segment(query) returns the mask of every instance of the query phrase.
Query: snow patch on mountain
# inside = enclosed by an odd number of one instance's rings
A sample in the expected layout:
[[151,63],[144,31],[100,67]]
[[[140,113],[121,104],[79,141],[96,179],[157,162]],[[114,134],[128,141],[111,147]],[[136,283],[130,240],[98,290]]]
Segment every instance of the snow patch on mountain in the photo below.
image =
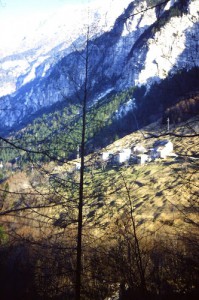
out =
[[128,114],[128,112],[133,110],[136,109],[136,105],[135,101],[137,101],[133,98],[134,99],[129,99],[127,102],[120,106],[118,110],[116,110],[114,117],[114,118],[119,119],[121,119]]
[[[39,24],[36,29],[22,39],[21,43],[15,44],[16,48],[12,55],[2,56],[0,60],[0,93],[7,96],[1,98],[0,117],[2,121],[2,127],[6,126],[11,127],[40,110],[49,107],[53,104],[68,98],[74,98],[81,91],[85,78],[85,61],[86,53],[84,49],[87,31],[89,27],[89,87],[90,91],[89,106],[91,106],[112,91],[123,91],[134,86],[143,84],[150,88],[151,84],[164,78],[184,68],[188,69],[199,64],[198,50],[199,46],[199,0],[186,1],[186,12],[180,10],[180,0],[170,1],[158,8],[148,9],[146,1],[114,0],[106,0],[106,2],[96,1],[95,5],[84,9],[74,8],[73,20],[69,22],[66,18],[69,12],[64,13],[64,9],[58,13],[54,12]],[[119,117],[134,108],[131,103],[117,112]],[[169,15],[175,4],[173,15]],[[177,10],[179,17],[175,17]],[[11,46],[10,53],[14,51]],[[0,47],[1,51],[6,48]]]
[[[166,78],[171,71],[174,73],[176,68],[185,68],[189,69],[195,65],[199,65],[199,57],[196,61],[197,56],[195,52],[193,56],[194,58],[191,64],[191,54],[193,54],[194,49],[192,49],[192,45],[187,43],[187,35],[192,35],[196,30],[194,26],[197,24],[193,20],[198,20],[199,6],[198,7],[199,1],[194,1],[190,3],[189,10],[189,14],[185,14],[179,17],[173,17],[171,22],[167,22],[159,31],[155,33],[155,36],[147,41],[148,49],[144,66],[143,70],[140,73],[136,82],[137,85],[149,84],[162,79]],[[186,59],[183,64],[183,60],[178,61],[178,59],[185,49],[190,53],[190,59],[189,61]],[[193,46],[197,49],[197,44]],[[199,31],[199,25],[198,27],[198,33]],[[199,46],[199,40],[198,42],[198,48]],[[175,69],[172,67],[175,66]]]
[[[53,66],[60,59],[65,55],[64,50],[70,47],[70,52],[74,51],[73,43],[81,36],[85,35],[89,26],[90,28],[90,37],[98,35],[111,29],[117,17],[122,13],[131,0],[107,0],[105,1],[96,1],[88,5],[65,5],[61,8],[49,14],[44,14],[25,16],[11,20],[0,20],[0,27],[7,30],[1,31],[0,46],[0,96],[15,92],[18,88],[36,78],[36,69],[41,63],[45,64],[41,76],[44,77],[49,68]],[[6,77],[8,69],[10,73],[10,77]],[[5,87],[5,79],[7,83]]]

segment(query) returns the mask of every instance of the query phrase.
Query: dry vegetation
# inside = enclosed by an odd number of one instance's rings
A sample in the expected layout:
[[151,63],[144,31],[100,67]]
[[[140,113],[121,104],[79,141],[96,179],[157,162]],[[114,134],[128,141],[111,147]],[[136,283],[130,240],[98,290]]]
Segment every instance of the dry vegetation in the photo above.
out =
[[[184,293],[196,288],[197,277],[196,271],[198,263],[196,258],[198,254],[198,232],[199,224],[198,220],[199,166],[198,154],[199,146],[199,137],[181,138],[172,134],[170,138],[174,145],[174,151],[178,154],[178,158],[171,157],[165,160],[159,160],[143,165],[133,165],[117,167],[108,167],[104,170],[100,169],[87,168],[85,172],[83,249],[84,255],[83,299],[102,299],[113,294],[118,288],[121,282],[127,283],[128,288],[132,288],[131,282],[138,286],[139,276],[134,274],[136,267],[131,259],[134,254],[134,235],[132,221],[135,222],[136,232],[141,250],[148,290],[154,290],[157,295],[163,290],[162,281],[170,287],[172,291]],[[52,163],[28,174],[21,172],[14,174],[5,182],[1,186],[1,194],[4,198],[0,219],[4,236],[1,240],[2,245],[6,245],[7,241],[30,243],[32,256],[36,262],[34,276],[44,281],[35,282],[39,296],[52,297],[64,293],[70,295],[73,282],[74,262],[74,253],[76,237],[77,201],[78,171],[71,173],[71,165],[57,166]],[[148,134],[168,134],[159,122],[140,131],[131,134],[109,146],[105,149],[113,152],[140,142],[147,147],[151,146],[156,139]],[[171,128],[171,132],[177,134],[192,134],[198,131],[197,119],[193,119],[187,123],[183,123],[176,128]],[[60,184],[54,184],[48,179],[55,173],[62,174]],[[186,259],[195,264],[192,271],[181,270],[182,265],[187,263]],[[50,272],[50,287],[45,272]],[[10,190],[5,194],[4,190],[7,182]],[[86,158],[90,163],[94,160],[91,155]],[[54,264],[53,257],[57,259],[58,265]],[[191,273],[191,282],[186,282]],[[172,274],[173,267],[176,270],[176,274]],[[158,261],[162,256],[162,264]],[[155,278],[156,270],[159,277]],[[60,272],[59,277],[56,270]],[[131,275],[134,279],[127,277]],[[177,275],[179,279],[174,280]]]

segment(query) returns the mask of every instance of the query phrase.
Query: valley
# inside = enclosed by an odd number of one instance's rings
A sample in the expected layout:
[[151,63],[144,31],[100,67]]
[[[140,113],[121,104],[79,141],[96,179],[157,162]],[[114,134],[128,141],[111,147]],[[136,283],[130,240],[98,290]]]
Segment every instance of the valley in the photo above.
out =
[[[5,30],[0,39],[1,50],[0,65],[0,246],[0,300],[13,300],[179,300],[198,299],[199,291],[199,205],[199,31],[199,0],[124,0],[93,1],[86,3],[60,4],[50,14],[46,11],[36,17],[32,14],[19,18],[14,15],[12,24],[2,19],[0,23]],[[32,24],[26,22],[35,18]]]

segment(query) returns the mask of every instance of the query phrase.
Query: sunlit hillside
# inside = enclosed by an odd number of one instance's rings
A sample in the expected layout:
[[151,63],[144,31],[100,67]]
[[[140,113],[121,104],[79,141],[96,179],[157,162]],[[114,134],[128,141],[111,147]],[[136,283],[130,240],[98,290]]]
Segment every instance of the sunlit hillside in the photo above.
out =
[[[177,216],[181,215],[180,210],[183,205],[188,206],[191,199],[196,192],[198,175],[197,169],[198,163],[198,154],[199,143],[198,136],[193,135],[198,132],[198,118],[196,117],[176,127],[171,126],[169,134],[167,131],[167,126],[157,122],[150,125],[141,130],[126,136],[103,149],[98,153],[91,154],[86,157],[85,177],[88,196],[85,202],[85,206],[86,216],[89,222],[111,223],[113,217],[116,218],[122,214],[124,208],[129,205],[127,197],[129,191],[134,213],[139,224],[147,223],[151,223],[149,227],[155,226],[156,222],[161,222],[174,217],[174,211],[176,215],[173,221],[177,222],[179,221]],[[57,192],[57,195],[64,195],[67,203],[67,193],[73,178],[78,183],[78,168],[75,172],[75,166],[78,165],[78,159],[60,165],[54,162],[42,166],[35,163],[30,168],[29,166],[23,171],[17,171],[4,182],[2,183],[2,187],[8,184],[10,192],[33,194],[40,197],[43,193],[45,198],[54,193],[54,188]],[[140,144],[149,149],[153,147],[154,141],[162,139],[167,139],[171,140],[174,146],[174,155],[165,159],[160,158],[142,165],[132,162],[124,164],[108,164],[104,167],[100,162],[101,153],[106,152],[116,153],[121,150],[127,148]],[[18,196],[12,195],[13,208],[21,207],[17,200]],[[96,186],[100,187],[101,196],[99,196],[96,190]],[[5,203],[9,208],[8,199]],[[61,212],[61,207],[58,208],[57,212]],[[100,164],[95,164],[97,160]],[[10,198],[8,193],[7,199]],[[14,202],[13,198],[17,198]]]
[[[106,288],[98,280],[92,284],[91,290],[102,289],[105,296],[116,293],[121,270],[122,264],[129,268],[128,272],[133,272],[128,256],[128,251],[133,251],[134,241],[138,240],[143,263],[146,269],[146,277],[149,291],[153,290],[154,281],[153,277],[148,278],[153,268],[155,253],[162,257],[162,274],[160,280],[169,286],[171,290],[177,292],[185,289],[190,271],[192,275],[192,287],[187,287],[187,292],[191,293],[196,288],[197,278],[196,274],[197,264],[198,224],[199,156],[198,118],[196,117],[177,126],[171,125],[168,133],[168,126],[157,122],[114,142],[106,148],[85,157],[83,221],[83,247],[89,270],[85,275],[87,279],[92,281],[95,274],[92,264],[92,259],[100,259],[102,263],[99,270],[99,279],[109,277]],[[31,259],[38,261],[39,257],[43,257],[42,270],[37,269],[35,276],[41,276],[45,280],[44,265],[46,259],[52,259],[57,252],[57,258],[64,273],[61,277],[57,277],[56,266],[49,262],[49,271],[56,270],[50,276],[51,280],[56,281],[61,293],[67,289],[71,279],[70,274],[66,275],[66,270],[63,261],[63,252],[66,256],[67,264],[71,264],[74,258],[69,249],[75,249],[76,223],[78,215],[79,167],[79,158],[64,164],[53,162],[42,165],[35,163],[23,171],[16,171],[6,180],[1,183],[1,244],[6,246],[7,242],[17,246],[20,241],[25,241],[32,244],[29,255]],[[131,161],[125,164],[111,163],[103,164],[101,158],[103,153],[110,152],[114,154],[125,148],[133,147],[138,144],[150,149],[155,142],[162,139],[168,139],[172,142],[174,147],[172,155],[164,159],[160,158],[142,165]],[[39,295],[54,293],[49,286],[45,293],[42,289],[46,283],[39,284],[35,281]],[[196,266],[191,269],[186,265],[186,274],[182,274],[182,265],[189,261]],[[174,261],[176,265],[176,272],[172,273]],[[114,269],[118,277],[109,274]],[[48,249],[44,257],[43,248]],[[115,270],[117,260],[119,270]]]

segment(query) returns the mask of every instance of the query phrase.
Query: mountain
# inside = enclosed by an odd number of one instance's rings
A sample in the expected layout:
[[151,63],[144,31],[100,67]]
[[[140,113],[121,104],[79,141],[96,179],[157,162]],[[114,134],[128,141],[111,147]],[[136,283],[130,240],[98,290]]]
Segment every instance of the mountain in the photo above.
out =
[[[36,22],[31,30],[26,32],[25,36],[21,33],[14,37],[18,42],[15,46],[6,44],[6,39],[2,40],[5,44],[1,51],[1,83],[0,113],[1,121],[0,128],[2,132],[22,126],[34,118],[35,114],[55,104],[69,101],[77,101],[81,96],[81,91],[85,81],[85,65],[86,45],[89,48],[87,78],[88,76],[89,106],[99,102],[105,95],[121,92],[133,87],[140,89],[143,98],[150,94],[157,85],[161,84],[166,80],[170,82],[173,77],[186,73],[185,82],[190,82],[186,91],[182,90],[178,96],[193,89],[197,89],[198,83],[196,76],[199,64],[198,46],[199,24],[199,1],[178,0],[172,1],[129,1],[110,0],[103,4],[95,3],[88,8],[84,7],[67,7]],[[141,112],[146,104],[151,106],[149,98],[141,104],[139,93],[134,95],[134,107],[139,107]],[[190,78],[189,73],[194,69],[195,73]],[[163,104],[159,100],[158,107]],[[172,101],[176,102],[176,95]],[[143,118],[142,112],[139,117]]]
[[45,17],[35,17],[35,24],[28,18],[21,31],[15,23],[15,34],[11,42],[2,29],[0,41],[1,45],[0,156],[0,299],[98,299],[102,300],[147,299],[198,299],[199,289],[198,230],[199,154],[199,114],[198,17],[199,1],[129,0],[100,0],[89,7],[89,11],[84,7],[68,7]]

